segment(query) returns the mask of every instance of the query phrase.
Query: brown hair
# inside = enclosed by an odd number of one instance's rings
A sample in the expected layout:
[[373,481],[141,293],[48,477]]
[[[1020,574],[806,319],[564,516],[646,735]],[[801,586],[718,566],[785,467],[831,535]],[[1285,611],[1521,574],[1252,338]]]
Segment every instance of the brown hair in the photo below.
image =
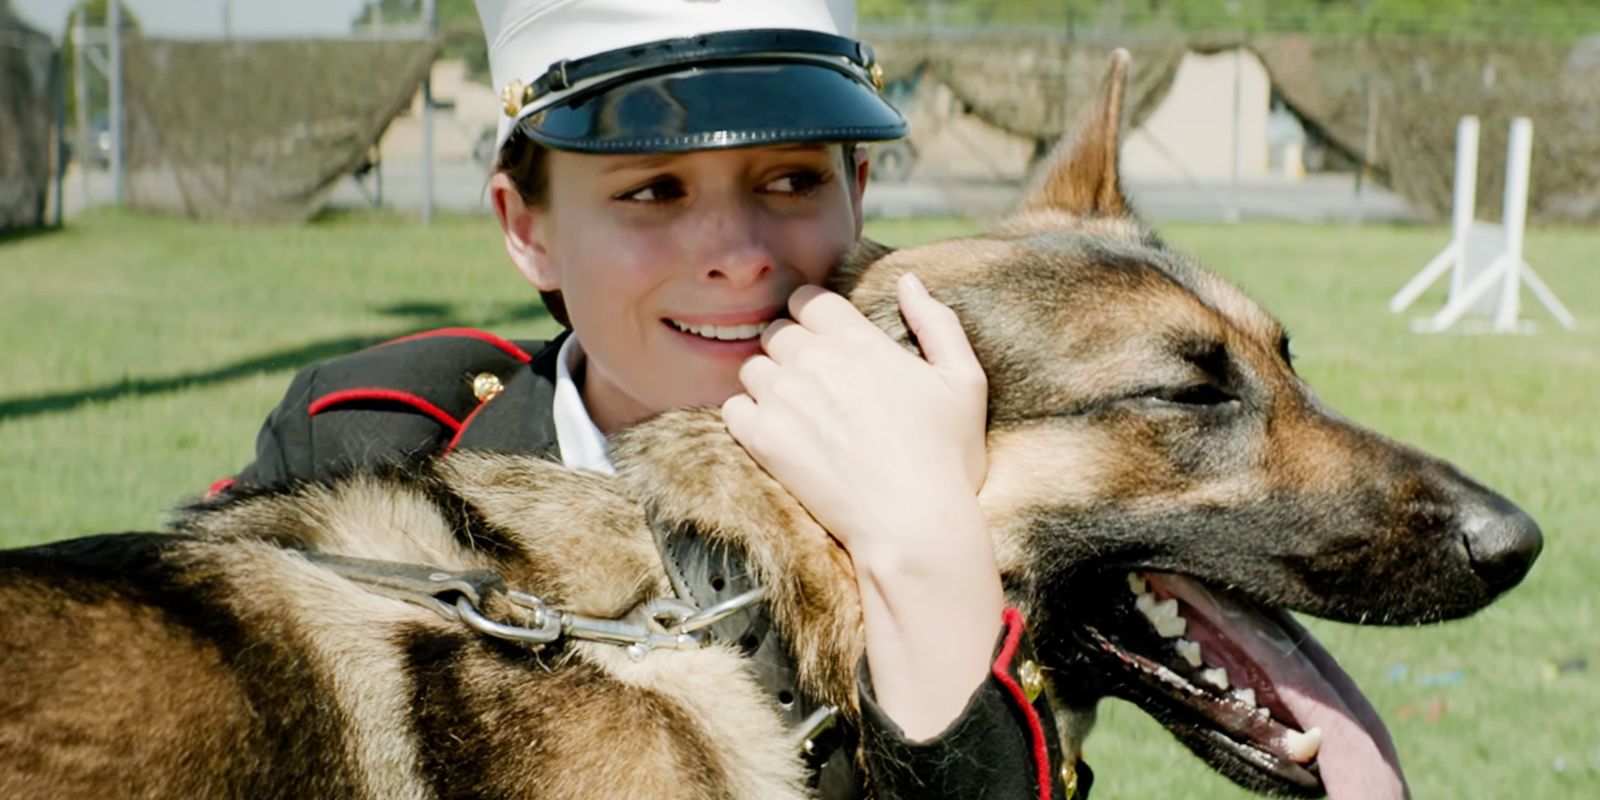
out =
[[[506,174],[517,191],[525,206],[537,208],[545,205],[548,200],[548,177],[546,169],[546,149],[517,132],[513,133],[498,153],[495,171]],[[557,291],[541,291],[540,295],[542,302],[553,318],[566,328],[571,326],[561,293]]]
[[[515,130],[499,152],[494,171],[507,175],[525,206],[536,208],[544,206],[548,201],[548,176],[546,168],[546,149]],[[541,291],[541,300],[553,318],[565,327],[572,328],[560,291]],[[859,144],[841,143],[846,179],[853,188],[856,174],[852,157]]]

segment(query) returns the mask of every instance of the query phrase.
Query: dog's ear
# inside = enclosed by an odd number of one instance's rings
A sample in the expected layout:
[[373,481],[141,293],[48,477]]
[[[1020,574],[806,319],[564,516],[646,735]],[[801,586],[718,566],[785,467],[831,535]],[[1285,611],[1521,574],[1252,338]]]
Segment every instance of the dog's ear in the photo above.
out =
[[1118,165],[1119,133],[1125,89],[1131,58],[1127,50],[1118,49],[1111,56],[1109,69],[1093,106],[1074,134],[1064,138],[1055,148],[1022,202],[1019,212],[1058,210],[1081,216],[1117,217],[1129,214],[1129,206],[1122,192]]

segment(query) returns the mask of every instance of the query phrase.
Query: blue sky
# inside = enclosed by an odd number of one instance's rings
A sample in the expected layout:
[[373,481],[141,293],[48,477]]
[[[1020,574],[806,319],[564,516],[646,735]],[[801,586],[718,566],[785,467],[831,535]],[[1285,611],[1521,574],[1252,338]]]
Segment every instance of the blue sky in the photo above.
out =
[[[234,35],[240,38],[271,38],[342,35],[349,33],[350,23],[364,4],[364,0],[123,0],[123,5],[139,18],[147,35],[178,38],[220,38],[223,33],[224,3],[231,3]],[[76,4],[73,0],[10,0],[13,9],[31,25],[59,37],[69,9]]]

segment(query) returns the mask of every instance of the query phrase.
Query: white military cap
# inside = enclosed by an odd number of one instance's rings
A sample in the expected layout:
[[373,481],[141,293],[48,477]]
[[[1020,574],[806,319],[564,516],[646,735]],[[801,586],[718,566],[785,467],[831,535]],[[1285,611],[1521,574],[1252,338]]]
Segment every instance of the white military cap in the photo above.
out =
[[516,129],[536,142],[555,149],[605,153],[685,151],[804,141],[873,141],[903,137],[905,121],[881,96],[881,71],[870,48],[853,40],[855,0],[476,0],[488,47],[492,80],[501,91],[504,104],[496,145],[503,145]]

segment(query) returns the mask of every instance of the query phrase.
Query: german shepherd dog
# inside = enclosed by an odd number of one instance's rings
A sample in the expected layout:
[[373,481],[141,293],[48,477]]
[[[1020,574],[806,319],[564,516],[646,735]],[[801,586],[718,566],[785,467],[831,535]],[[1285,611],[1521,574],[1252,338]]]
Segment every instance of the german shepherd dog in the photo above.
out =
[[[614,438],[615,479],[523,457],[463,451],[412,469],[365,470],[339,480],[243,494],[196,507],[173,534],[111,534],[0,554],[0,795],[7,797],[807,797],[805,770],[774,709],[736,648],[721,644],[630,656],[613,644],[571,640],[537,653],[480,636],[418,605],[368,591],[307,555],[328,554],[498,573],[507,584],[572,612],[610,618],[672,592],[647,519],[740,548],[765,587],[768,611],[789,642],[803,690],[855,716],[855,668],[863,651],[858,600],[848,556],[729,436],[714,409],[667,412]],[[896,307],[896,277],[910,270],[959,315],[990,380],[989,475],[980,497],[1011,600],[1029,620],[1069,758],[1077,753],[1103,696],[1132,700],[1214,768],[1243,786],[1278,795],[1382,800],[1407,794],[1395,750],[1380,718],[1337,664],[1286,612],[1368,624],[1418,624],[1470,615],[1522,580],[1543,543],[1538,528],[1519,508],[1445,463],[1356,426],[1324,407],[1293,371],[1282,326],[1235,288],[1171,250],[1132,216],[1117,177],[1118,128],[1128,57],[1120,51],[1085,125],[1059,148],[1018,212],[986,234],[896,251],[865,244],[840,273],[837,287],[892,337],[915,349]]]

